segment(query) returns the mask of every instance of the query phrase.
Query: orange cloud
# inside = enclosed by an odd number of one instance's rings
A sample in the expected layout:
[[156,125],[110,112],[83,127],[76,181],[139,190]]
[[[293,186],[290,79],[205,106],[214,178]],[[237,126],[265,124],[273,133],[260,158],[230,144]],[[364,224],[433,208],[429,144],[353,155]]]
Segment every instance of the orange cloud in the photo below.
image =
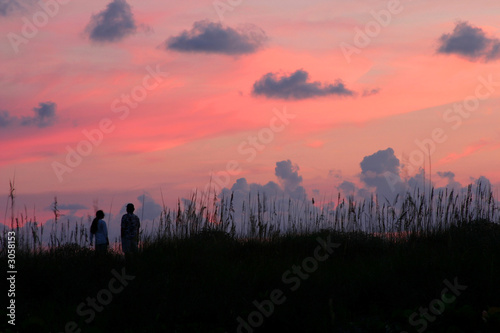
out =
[[484,139],[481,139],[480,141],[465,147],[461,153],[456,153],[454,152],[450,153],[443,158],[438,161],[438,165],[446,164],[466,157],[472,155],[487,146],[491,145],[491,142],[488,141]]

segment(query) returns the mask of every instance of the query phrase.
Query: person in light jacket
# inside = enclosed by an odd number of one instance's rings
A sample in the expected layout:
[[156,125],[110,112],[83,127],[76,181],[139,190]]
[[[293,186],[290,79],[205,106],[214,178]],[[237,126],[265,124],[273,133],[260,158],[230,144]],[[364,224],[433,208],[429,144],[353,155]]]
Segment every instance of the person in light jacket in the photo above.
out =
[[90,243],[92,247],[94,241],[95,237],[95,246],[96,254],[106,253],[108,249],[109,242],[108,237],[108,233],[106,223],[103,219],[105,215],[101,209],[96,212],[96,216],[93,221],[90,229],[91,235],[91,239]]

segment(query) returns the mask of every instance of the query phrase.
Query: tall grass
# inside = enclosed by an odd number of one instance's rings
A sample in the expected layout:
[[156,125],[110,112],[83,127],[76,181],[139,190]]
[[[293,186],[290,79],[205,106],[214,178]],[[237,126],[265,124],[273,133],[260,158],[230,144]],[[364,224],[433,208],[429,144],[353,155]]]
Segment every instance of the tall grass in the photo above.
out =
[[[479,183],[469,185],[465,191],[432,188],[427,192],[422,192],[417,188],[412,192],[396,196],[392,202],[373,194],[369,199],[357,200],[352,196],[343,199],[339,194],[335,203],[329,202],[317,205],[306,199],[300,201],[285,197],[271,197],[265,193],[248,194],[246,199],[236,201],[234,193],[227,195],[219,195],[213,192],[204,193],[194,192],[189,200],[178,200],[175,210],[164,206],[159,218],[141,230],[141,243],[145,246],[157,241],[186,238],[204,231],[217,231],[227,233],[232,237],[243,240],[254,239],[263,241],[286,235],[301,234],[309,234],[326,229],[338,232],[359,232],[367,234],[383,236],[395,240],[403,240],[411,234],[427,235],[479,220],[500,223],[500,212],[490,187]],[[14,214],[15,193],[14,182],[11,182],[9,191],[10,217],[10,229],[17,231],[17,250],[27,253],[34,254],[44,250],[50,251],[62,246],[89,247],[89,228],[92,219],[90,215],[77,221],[61,220],[56,196],[52,206],[54,217],[50,230],[45,230],[45,226],[33,216],[29,219],[27,210]],[[1,253],[5,253],[7,244],[6,237],[8,229],[4,224],[0,245]],[[116,249],[120,239],[115,239],[111,246]],[[43,242],[45,232],[48,232],[48,241]]]
[[[61,331],[70,320],[76,320],[83,331],[102,332],[108,331],[141,332],[173,331],[180,332],[215,332],[236,331],[238,316],[245,318],[256,309],[254,302],[269,299],[271,291],[279,289],[285,292],[287,301],[275,309],[259,331],[364,332],[417,332],[407,318],[441,294],[443,280],[456,278],[468,288],[441,316],[429,325],[429,332],[443,332],[443,327],[454,328],[446,332],[498,332],[500,317],[492,315],[499,301],[499,209],[489,187],[477,184],[462,191],[431,189],[423,193],[418,190],[398,196],[392,201],[374,195],[364,201],[338,195],[335,200],[317,204],[308,200],[297,201],[287,197],[271,197],[264,193],[247,194],[243,199],[240,193],[217,194],[196,192],[188,199],[178,201],[175,208],[169,209],[165,205],[158,219],[143,227],[140,235],[142,251],[138,255],[136,278],[89,324],[75,312],[80,303],[109,285],[112,268],[120,272],[125,262],[116,252],[100,258],[90,254],[88,233],[92,218],[88,216],[75,221],[61,218],[57,197],[52,204],[53,223],[43,225],[35,218],[28,218],[27,210],[9,216],[18,241],[16,257],[22,270],[18,277],[17,310],[22,332]],[[317,236],[342,245],[306,279],[298,290],[292,292],[290,283],[283,281],[283,274],[312,256],[318,244]],[[6,250],[6,225],[0,240],[2,252]],[[492,309],[487,324],[481,320],[481,312]],[[118,249],[119,239],[115,239],[114,249]],[[12,208],[15,194],[8,201]],[[480,223],[476,221],[489,221],[497,224]]]

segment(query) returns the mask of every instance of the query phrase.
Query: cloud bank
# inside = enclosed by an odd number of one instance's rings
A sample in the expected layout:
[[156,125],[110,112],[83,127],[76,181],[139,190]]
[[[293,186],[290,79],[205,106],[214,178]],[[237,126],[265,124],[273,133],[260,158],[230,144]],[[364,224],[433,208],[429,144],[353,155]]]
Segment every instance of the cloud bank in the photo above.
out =
[[[398,197],[398,203],[408,193],[423,193],[429,190],[429,184],[430,180],[426,177],[423,169],[411,177],[402,178],[400,169],[404,167],[395,155],[393,149],[389,147],[364,157],[360,163],[361,172],[357,181],[346,180],[341,176],[330,172],[328,176],[338,184],[336,188],[343,198],[351,197],[360,202],[365,199],[369,201],[373,195],[377,195],[381,202],[395,204]],[[302,207],[309,202],[315,203],[307,195],[303,185],[303,179],[299,172],[299,166],[288,160],[276,162],[275,173],[278,182],[270,181],[264,185],[253,183],[248,183],[247,179],[243,178],[238,179],[230,188],[224,188],[219,197],[230,198],[232,194],[234,198],[235,216],[240,216],[245,212],[242,208],[244,201],[247,209],[252,208],[256,210],[256,201],[258,194],[263,202],[270,198],[267,204],[275,202],[278,210],[287,214],[289,207]],[[442,187],[433,186],[436,194],[442,191],[448,193],[452,190],[457,194],[465,195],[469,187],[460,185],[455,179],[455,174],[450,171],[436,173],[439,179],[445,180],[446,184]],[[484,176],[477,179],[470,178],[475,187],[481,184],[482,188],[491,188],[491,182]],[[316,199],[331,195],[331,193],[321,193],[313,188],[312,193]],[[325,203],[328,209],[333,209],[335,205],[334,201]]]
[[235,192],[237,197],[242,201],[247,199],[249,194],[256,195],[259,193],[274,197],[285,197],[297,200],[304,200],[306,197],[305,189],[302,185],[303,178],[299,174],[299,165],[291,163],[291,160],[285,160],[276,162],[275,173],[278,183],[271,181],[264,185],[253,183],[249,184],[245,178],[241,178],[236,181],[230,189],[226,188],[222,189],[222,195],[230,195],[230,192]]

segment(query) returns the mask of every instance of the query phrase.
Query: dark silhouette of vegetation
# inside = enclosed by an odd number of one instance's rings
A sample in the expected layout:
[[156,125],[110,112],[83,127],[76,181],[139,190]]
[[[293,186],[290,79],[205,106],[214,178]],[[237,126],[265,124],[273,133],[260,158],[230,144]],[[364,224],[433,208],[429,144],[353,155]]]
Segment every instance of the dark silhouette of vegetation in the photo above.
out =
[[[410,324],[409,317],[434,299],[441,297],[443,281],[456,279],[468,288],[433,321],[429,321],[425,332],[500,332],[500,316],[495,308],[500,306],[500,224],[498,208],[490,191],[478,185],[461,194],[446,192],[408,195],[393,202],[379,202],[378,198],[359,203],[350,198],[344,200],[339,197],[336,207],[328,209],[304,204],[273,210],[279,203],[263,196],[245,202],[245,216],[237,221],[233,198],[196,198],[172,211],[166,209],[150,231],[143,231],[134,279],[88,322],[77,313],[78,305],[108,286],[113,270],[121,271],[125,264],[122,253],[111,250],[100,263],[104,273],[96,277],[92,269],[94,256],[88,246],[87,234],[90,223],[63,223],[53,228],[50,244],[42,244],[38,224],[22,219],[18,225],[18,248],[16,261],[19,268],[16,296],[18,326],[1,328],[6,332],[64,332],[68,322],[74,321],[83,332],[236,332],[238,325],[237,317],[246,318],[256,309],[254,303],[269,299],[273,290],[282,289],[287,301],[277,306],[254,332],[417,332],[417,327]],[[330,239],[341,245],[304,280],[294,292],[283,278],[283,273],[312,255],[318,244],[317,237]],[[4,254],[6,241],[4,236],[1,247]],[[244,226],[239,232],[236,226],[239,222]]]

